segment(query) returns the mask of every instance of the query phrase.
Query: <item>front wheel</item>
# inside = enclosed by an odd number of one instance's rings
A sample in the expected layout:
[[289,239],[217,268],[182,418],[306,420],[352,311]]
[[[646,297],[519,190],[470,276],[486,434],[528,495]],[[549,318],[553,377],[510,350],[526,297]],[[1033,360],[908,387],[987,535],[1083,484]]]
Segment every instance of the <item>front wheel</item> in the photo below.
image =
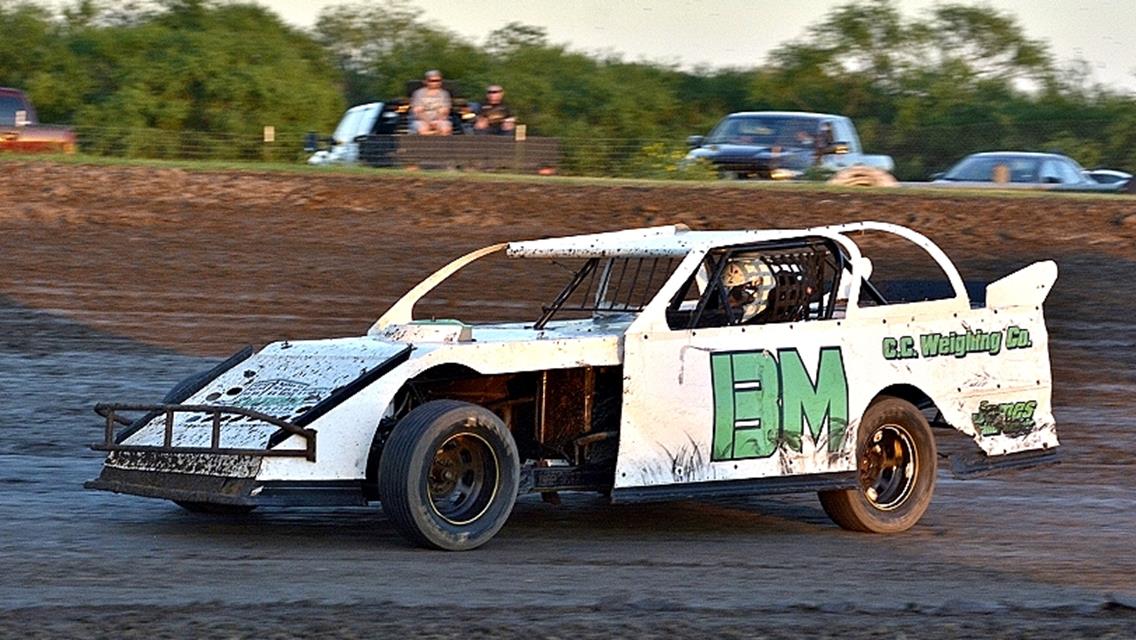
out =
[[520,469],[518,452],[512,434],[495,414],[477,405],[449,400],[438,400],[425,403],[408,413],[394,428],[384,447],[379,464],[379,493],[383,508],[399,532],[416,544],[443,550],[469,550],[482,545],[497,533],[510,515],[518,493]]
[[821,504],[832,520],[845,529],[876,533],[893,533],[905,531],[916,524],[929,506],[934,489],[937,467],[937,456],[934,438],[926,419],[915,406],[899,398],[883,397],[870,405],[859,425],[857,444],[858,487],[853,489],[819,492]]

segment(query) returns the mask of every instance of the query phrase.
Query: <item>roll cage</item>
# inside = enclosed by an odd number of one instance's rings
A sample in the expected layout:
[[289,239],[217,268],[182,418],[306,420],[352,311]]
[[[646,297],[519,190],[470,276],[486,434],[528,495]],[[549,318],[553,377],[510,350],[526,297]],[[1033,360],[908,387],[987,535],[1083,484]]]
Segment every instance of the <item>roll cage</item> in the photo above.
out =
[[[747,251],[762,253],[781,267],[780,275],[809,272],[805,278],[784,282],[786,298],[776,303],[773,315],[785,321],[831,317],[843,300],[847,316],[867,309],[859,303],[862,291],[870,307],[890,304],[870,279],[872,266],[851,236],[867,232],[883,232],[908,241],[926,252],[944,273],[954,295],[934,303],[965,309],[971,305],[961,277],[948,256],[926,236],[896,224],[877,222],[860,222],[795,230],[755,231],[691,231],[682,224],[615,232],[497,244],[478,249],[452,261],[416,285],[375,322],[369,333],[379,333],[390,325],[413,322],[413,310],[418,301],[445,280],[474,261],[507,248],[509,257],[582,258],[586,260],[551,304],[543,307],[533,326],[541,330],[561,311],[641,313],[656,316],[651,322],[661,327],[670,325],[665,317],[688,309],[669,309],[701,271],[708,289],[728,256]],[[724,304],[719,291],[717,300],[705,296],[690,316],[689,327],[697,327],[706,313]]]
[[[743,320],[731,307],[728,288],[723,285],[723,272],[733,260],[759,261],[769,270],[772,288],[767,294],[763,311],[743,323],[749,324],[824,319],[832,317],[837,304],[836,292],[847,258],[835,243],[823,238],[806,238],[802,240],[786,240],[712,250],[707,253],[700,268],[675,292],[667,309],[667,324],[673,329],[696,328],[742,324]],[[691,309],[689,299],[696,287],[701,294]]]

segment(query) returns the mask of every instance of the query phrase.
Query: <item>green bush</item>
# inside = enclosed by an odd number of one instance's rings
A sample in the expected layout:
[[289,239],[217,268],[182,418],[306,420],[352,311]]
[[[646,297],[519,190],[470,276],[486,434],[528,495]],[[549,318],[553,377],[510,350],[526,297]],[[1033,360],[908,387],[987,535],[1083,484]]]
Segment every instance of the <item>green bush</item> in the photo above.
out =
[[717,173],[712,164],[703,158],[686,160],[686,149],[669,142],[656,142],[642,146],[639,150],[624,166],[621,175],[628,177],[663,180],[712,180],[717,178]]

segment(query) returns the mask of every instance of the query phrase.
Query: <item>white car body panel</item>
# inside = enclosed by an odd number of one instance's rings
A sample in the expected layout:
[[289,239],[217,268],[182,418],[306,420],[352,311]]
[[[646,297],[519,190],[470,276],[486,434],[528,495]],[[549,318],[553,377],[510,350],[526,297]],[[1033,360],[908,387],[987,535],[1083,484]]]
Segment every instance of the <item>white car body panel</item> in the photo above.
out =
[[[462,327],[450,324],[436,325],[432,323],[397,325],[389,329],[387,335],[396,344],[420,344],[412,358],[313,424],[319,435],[318,465],[299,458],[270,458],[265,460],[260,478],[267,480],[308,480],[357,479],[363,477],[370,443],[380,419],[389,413],[394,396],[408,380],[429,369],[444,364],[462,365],[484,374],[504,373],[589,366],[619,365],[622,334],[630,323],[624,322],[595,323],[586,321],[555,323],[544,330],[534,331],[517,324],[464,327],[472,330],[467,342],[455,339]],[[303,449],[302,439],[294,436],[280,446]],[[440,338],[436,343],[418,342],[424,336]],[[437,329],[439,325],[450,334],[442,337]]]
[[[728,327],[677,332],[628,332],[625,351],[624,414],[615,481],[616,488],[855,470],[855,427],[859,418],[880,391],[892,385],[914,385],[933,399],[947,422],[972,437],[989,456],[1058,446],[1050,401],[1051,380],[1048,367],[1039,367],[1038,352],[1043,350],[1048,333],[1033,308],[980,309],[956,316],[884,322],[895,311],[808,323],[763,326],[739,336]],[[796,350],[811,382],[817,382],[820,351],[838,348],[846,374],[848,426],[836,452],[827,450],[829,431],[814,440],[808,428],[801,428],[801,452],[781,445],[773,456],[712,461],[715,409],[711,354],[754,351]],[[1000,335],[1003,343],[1011,327],[1016,340],[1027,330],[1031,349],[998,349],[998,353],[974,352],[963,355],[885,359],[881,345],[885,339],[910,336],[918,350],[920,336],[968,332]],[[988,404],[1036,402],[1032,415],[1037,427],[1024,437],[980,434],[972,420],[984,400]]]

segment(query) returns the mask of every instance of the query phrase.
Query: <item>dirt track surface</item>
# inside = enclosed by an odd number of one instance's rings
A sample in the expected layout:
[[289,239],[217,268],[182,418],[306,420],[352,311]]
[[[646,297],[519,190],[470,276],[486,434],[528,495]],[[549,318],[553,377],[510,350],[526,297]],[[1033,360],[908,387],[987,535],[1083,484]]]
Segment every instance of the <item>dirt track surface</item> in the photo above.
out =
[[[323,636],[514,637],[958,637],[1127,638],[1136,633],[1136,493],[1131,478],[1136,460],[1136,300],[1126,291],[1136,279],[1136,200],[1118,198],[978,198],[870,191],[812,193],[727,187],[588,186],[372,176],[233,174],[5,162],[0,164],[0,443],[0,636],[47,637]],[[501,240],[683,221],[697,228],[798,226],[875,218],[914,226],[942,244],[971,279],[993,279],[1042,256],[1057,259],[1063,272],[1047,305],[1056,383],[1056,412],[1066,461],[1058,466],[962,483],[941,472],[935,500],[921,524],[907,534],[886,537],[849,534],[829,523],[813,496],[614,507],[591,495],[567,495],[559,508],[526,497],[496,540],[475,553],[447,554],[411,549],[396,535],[379,509],[260,510],[245,518],[195,517],[166,502],[84,491],[80,483],[98,474],[99,456],[83,447],[100,436],[90,405],[99,400],[152,401],[177,381],[245,343],[363,333],[378,314],[423,274],[468,249]],[[486,314],[494,292],[483,285],[442,298],[441,306],[463,318]],[[521,277],[521,292],[540,288]]]

